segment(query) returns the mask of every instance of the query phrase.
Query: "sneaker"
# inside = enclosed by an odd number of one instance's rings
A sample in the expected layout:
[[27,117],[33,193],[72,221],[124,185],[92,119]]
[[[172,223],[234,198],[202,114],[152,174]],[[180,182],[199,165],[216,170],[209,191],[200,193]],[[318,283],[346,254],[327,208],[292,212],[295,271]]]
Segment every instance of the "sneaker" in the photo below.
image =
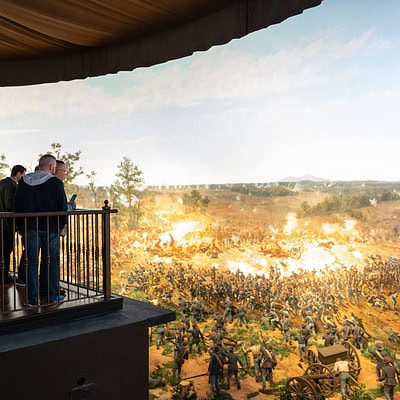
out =
[[24,305],[24,307],[29,308],[36,308],[40,307],[40,303],[33,303],[25,302]]
[[26,282],[24,280],[17,278],[16,281],[16,287],[19,288],[25,288],[26,286]]
[[63,302],[65,298],[63,295],[60,295],[54,299],[51,299],[49,303],[51,304]]

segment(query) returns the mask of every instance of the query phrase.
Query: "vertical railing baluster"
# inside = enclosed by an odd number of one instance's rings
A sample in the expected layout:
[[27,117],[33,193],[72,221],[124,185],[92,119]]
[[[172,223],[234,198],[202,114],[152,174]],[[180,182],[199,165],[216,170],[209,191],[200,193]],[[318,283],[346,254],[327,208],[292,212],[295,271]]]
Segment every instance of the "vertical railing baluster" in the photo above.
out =
[[[103,287],[104,295],[105,299],[111,299],[111,257],[110,222],[110,213],[106,213],[102,215],[102,252],[103,274]],[[103,210],[110,210],[110,207],[108,205],[108,201],[104,202]]]
[[100,290],[100,268],[101,264],[100,260],[99,239],[99,217],[97,214],[95,217],[95,264],[96,278],[97,284],[96,289],[98,293]]
[[99,293],[100,289],[100,274],[99,265],[100,267],[99,260],[99,253],[98,249],[99,245],[99,230],[98,232],[99,227],[98,225],[99,217],[98,215],[94,215],[93,232],[94,232],[93,237],[93,256],[94,270],[96,285],[96,293]]
[[89,238],[90,240],[89,233],[89,217],[88,213],[85,217],[85,240],[86,244],[85,253],[85,281],[87,296],[89,296],[90,284],[90,266],[89,257],[90,251]]

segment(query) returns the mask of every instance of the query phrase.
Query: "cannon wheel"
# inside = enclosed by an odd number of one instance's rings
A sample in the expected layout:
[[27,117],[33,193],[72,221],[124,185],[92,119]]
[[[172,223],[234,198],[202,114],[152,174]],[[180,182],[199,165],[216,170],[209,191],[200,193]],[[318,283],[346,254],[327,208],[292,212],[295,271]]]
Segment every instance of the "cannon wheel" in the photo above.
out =
[[[327,366],[322,364],[316,363],[317,364],[312,364],[307,368],[305,372],[305,376],[310,376],[310,379],[312,379],[325,397],[329,397],[335,393],[336,387],[336,383],[335,376],[332,370]],[[311,377],[314,375],[324,375],[324,377],[316,379]]]
[[313,382],[306,379],[302,377],[293,377],[288,379],[286,383],[286,388],[288,389],[291,399],[306,400],[317,400],[317,393],[314,386]]
[[359,375],[361,370],[361,366],[360,359],[357,353],[355,346],[350,343],[349,341],[345,341],[343,344],[347,349],[347,359],[351,364],[356,374]]

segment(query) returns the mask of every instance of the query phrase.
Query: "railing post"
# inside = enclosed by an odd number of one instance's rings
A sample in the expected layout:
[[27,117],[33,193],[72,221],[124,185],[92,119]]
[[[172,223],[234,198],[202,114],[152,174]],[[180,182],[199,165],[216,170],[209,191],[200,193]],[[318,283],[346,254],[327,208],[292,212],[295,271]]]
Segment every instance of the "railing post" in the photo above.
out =
[[[102,252],[103,274],[103,283],[104,299],[111,299],[111,256],[110,223],[110,212],[105,212],[107,213],[102,214]],[[104,200],[105,205],[101,208],[104,210],[110,210],[110,207],[108,205],[108,200]]]

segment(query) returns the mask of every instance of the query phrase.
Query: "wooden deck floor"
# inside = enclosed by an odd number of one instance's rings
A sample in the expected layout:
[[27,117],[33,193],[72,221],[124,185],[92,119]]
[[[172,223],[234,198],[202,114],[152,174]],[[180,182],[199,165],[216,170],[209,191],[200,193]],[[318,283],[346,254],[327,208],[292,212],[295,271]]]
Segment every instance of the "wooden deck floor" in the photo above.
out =
[[81,286],[62,283],[60,287],[66,291],[65,301],[53,304],[48,304],[45,297],[41,298],[41,305],[37,308],[26,308],[24,304],[26,300],[26,288],[17,288],[14,284],[0,285],[0,334],[7,333],[14,329],[22,328],[24,324],[43,326],[47,323],[52,323],[57,320],[64,321],[68,319],[82,317],[122,308],[122,297],[113,295],[111,299],[105,299],[103,293],[96,292]]

